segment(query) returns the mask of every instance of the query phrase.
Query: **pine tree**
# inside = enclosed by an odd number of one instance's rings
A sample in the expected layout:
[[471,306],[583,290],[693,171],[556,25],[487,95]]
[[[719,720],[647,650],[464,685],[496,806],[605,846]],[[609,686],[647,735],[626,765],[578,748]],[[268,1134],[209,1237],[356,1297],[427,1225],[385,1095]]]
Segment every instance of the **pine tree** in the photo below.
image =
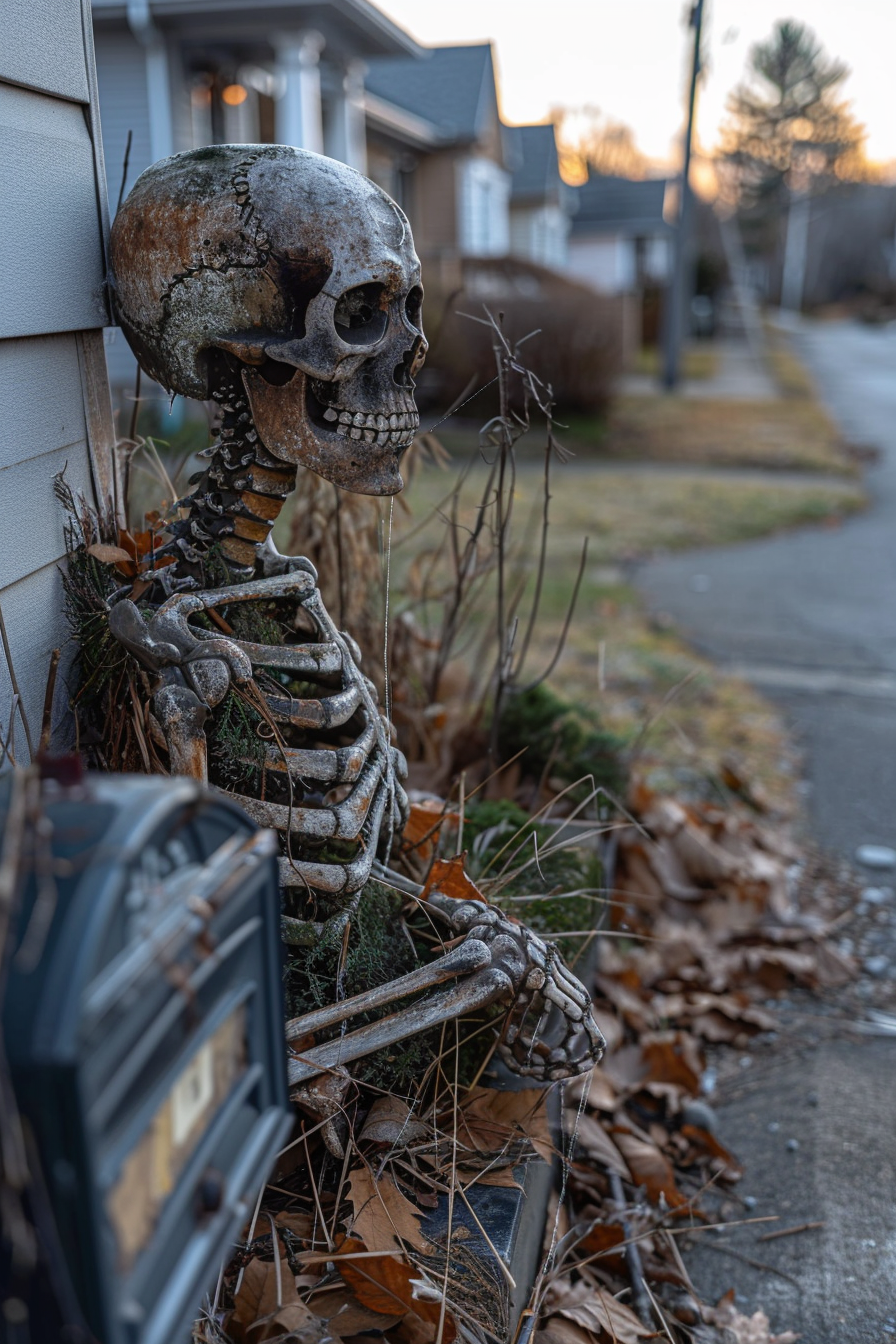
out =
[[734,88],[727,106],[732,119],[723,130],[722,154],[730,169],[738,204],[748,208],[783,199],[785,186],[813,193],[838,180],[853,181],[867,179],[868,170],[864,155],[864,128],[855,120],[848,103],[839,97],[840,87],[850,71],[844,63],[828,57],[812,31],[794,20],[779,20],[768,40],[751,48],[747,80]]

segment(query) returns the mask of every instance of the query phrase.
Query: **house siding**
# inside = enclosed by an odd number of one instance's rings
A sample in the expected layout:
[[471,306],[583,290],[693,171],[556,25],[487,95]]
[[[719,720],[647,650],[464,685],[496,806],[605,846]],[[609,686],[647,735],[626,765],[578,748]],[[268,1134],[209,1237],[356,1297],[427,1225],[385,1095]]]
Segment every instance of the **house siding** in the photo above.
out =
[[422,262],[424,285],[451,287],[459,282],[460,272],[457,260],[457,235],[456,231],[457,201],[456,156],[452,150],[435,152],[421,159],[414,172],[409,215],[416,246]]
[[509,214],[510,174],[491,159],[477,155],[458,161],[459,189],[458,233],[461,253],[470,257],[494,257],[507,255],[510,249]]
[[559,271],[565,269],[568,261],[568,237],[570,225],[569,216],[557,205],[543,205],[534,207],[512,206],[510,216],[510,255]]
[[578,238],[574,236],[570,239],[567,271],[575,279],[601,293],[622,294],[632,290],[636,282],[636,273],[633,242],[611,234],[600,238]]
[[143,49],[129,32],[97,31],[96,39],[97,80],[103,119],[103,139],[109,179],[109,191],[113,212],[119,196],[128,131],[133,133],[128,167],[127,188],[133,185],[136,179],[152,162],[145,55]]
[[[0,653],[0,722],[4,736],[11,720],[14,671],[35,744],[39,736],[51,650],[66,645],[68,634],[62,608],[59,566],[64,557],[63,515],[53,493],[53,476],[64,468],[70,485],[89,499],[109,494],[112,426],[102,356],[101,329],[108,320],[104,303],[105,189],[93,77],[89,15],[78,0],[12,0],[4,14],[10,20],[0,64],[0,186],[5,204],[6,241],[0,299],[0,495],[5,511],[0,537],[0,603],[10,647],[12,669]],[[16,754],[20,763],[28,759],[21,722],[16,718]]]

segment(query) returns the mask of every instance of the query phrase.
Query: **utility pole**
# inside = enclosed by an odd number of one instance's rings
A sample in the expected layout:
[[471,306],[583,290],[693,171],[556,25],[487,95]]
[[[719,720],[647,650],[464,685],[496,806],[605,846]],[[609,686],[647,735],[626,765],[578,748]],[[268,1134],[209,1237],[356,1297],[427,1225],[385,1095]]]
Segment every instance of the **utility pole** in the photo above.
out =
[[799,314],[802,306],[807,258],[810,215],[810,196],[808,190],[799,190],[791,188],[786,231],[782,281],[781,308]]
[[686,294],[688,238],[691,212],[691,196],[689,179],[697,85],[700,69],[700,50],[704,0],[694,0],[688,25],[694,30],[694,42],[681,182],[679,213],[674,243],[673,272],[668,288],[664,327],[664,347],[663,386],[672,391],[678,383],[680,347],[684,323],[684,307]]

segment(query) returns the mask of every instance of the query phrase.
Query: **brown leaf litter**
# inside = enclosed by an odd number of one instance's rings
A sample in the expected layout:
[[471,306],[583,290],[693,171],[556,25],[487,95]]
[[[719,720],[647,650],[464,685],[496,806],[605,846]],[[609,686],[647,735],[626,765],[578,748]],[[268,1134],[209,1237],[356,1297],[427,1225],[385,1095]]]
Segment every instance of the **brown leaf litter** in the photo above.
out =
[[[210,1341],[300,1340],[304,1344],[375,1337],[393,1344],[449,1344],[455,1337],[506,1344],[509,1326],[496,1312],[498,1269],[467,1245],[470,1233],[459,1220],[425,1222],[434,1207],[467,1208],[476,1185],[519,1186],[526,1161],[566,1159],[564,1199],[549,1212],[543,1265],[525,1319],[537,1318],[536,1344],[638,1344],[649,1337],[714,1344],[789,1344],[798,1336],[772,1333],[765,1313],[740,1314],[730,1294],[717,1305],[701,1303],[686,1270],[686,1241],[717,1218],[709,1193],[734,1189],[743,1172],[737,1159],[703,1123],[699,1107],[707,1049],[736,1048],[778,1027],[768,997],[799,986],[818,991],[847,984],[856,968],[831,942],[840,914],[830,886],[806,885],[807,866],[788,836],[741,805],[684,804],[638,789],[636,820],[619,831],[616,885],[607,935],[600,940],[594,1008],[609,1049],[599,1067],[562,1087],[562,1135],[551,1128],[548,1093],[535,1088],[510,1093],[481,1086],[456,1087],[454,1051],[446,1046],[435,1086],[425,1097],[383,1095],[354,1083],[343,1107],[350,1131],[342,1162],[326,1152],[315,1124],[284,1152],[241,1251],[225,1273],[217,1305],[195,1337]],[[464,893],[470,883],[461,858],[440,869]],[[433,804],[418,815],[420,838],[440,813]]]

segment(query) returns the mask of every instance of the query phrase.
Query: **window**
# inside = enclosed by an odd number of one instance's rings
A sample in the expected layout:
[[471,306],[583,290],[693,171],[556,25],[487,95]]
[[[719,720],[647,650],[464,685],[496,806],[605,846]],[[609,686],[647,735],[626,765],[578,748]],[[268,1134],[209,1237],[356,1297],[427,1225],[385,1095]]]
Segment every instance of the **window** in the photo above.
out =
[[472,158],[460,164],[459,203],[459,241],[461,253],[470,256],[503,256],[509,252],[510,240],[509,210],[510,178],[508,173],[490,159]]

